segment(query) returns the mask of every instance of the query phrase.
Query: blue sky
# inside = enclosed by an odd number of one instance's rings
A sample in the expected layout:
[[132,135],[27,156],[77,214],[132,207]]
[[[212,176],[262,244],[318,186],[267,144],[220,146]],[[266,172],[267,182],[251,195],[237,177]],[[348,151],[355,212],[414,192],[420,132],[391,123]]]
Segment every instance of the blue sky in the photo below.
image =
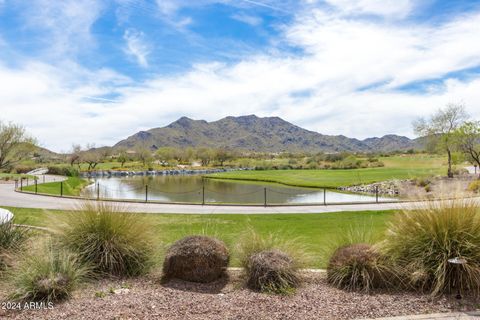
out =
[[326,134],[340,134],[360,138],[393,133],[412,136],[411,121],[417,117],[426,115],[450,102],[463,102],[473,117],[480,118],[480,1],[390,0],[283,0],[66,0],[62,1],[36,0],[0,0],[0,120],[20,122],[46,146],[57,151],[68,150],[72,143],[109,145],[140,130],[166,125],[182,116],[212,121],[228,115],[279,116],[298,125]]

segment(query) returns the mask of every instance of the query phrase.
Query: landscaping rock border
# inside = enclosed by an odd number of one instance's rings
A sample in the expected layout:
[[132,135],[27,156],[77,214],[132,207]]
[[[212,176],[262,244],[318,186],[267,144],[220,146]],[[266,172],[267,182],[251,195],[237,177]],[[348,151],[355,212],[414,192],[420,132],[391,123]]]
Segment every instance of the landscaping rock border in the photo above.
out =
[[359,193],[366,193],[375,194],[378,187],[378,195],[387,195],[396,196],[400,194],[400,184],[410,180],[393,180],[391,181],[387,181],[369,184],[345,187],[340,187],[337,189],[344,191]]
[[136,171],[126,171],[108,170],[100,171],[82,172],[81,176],[85,178],[106,177],[113,177],[136,176],[145,176],[168,175],[192,175],[211,174],[216,173],[236,171],[245,170],[254,170],[249,168],[229,169],[224,168],[222,169],[209,169],[189,170],[185,169],[165,170],[158,170]]

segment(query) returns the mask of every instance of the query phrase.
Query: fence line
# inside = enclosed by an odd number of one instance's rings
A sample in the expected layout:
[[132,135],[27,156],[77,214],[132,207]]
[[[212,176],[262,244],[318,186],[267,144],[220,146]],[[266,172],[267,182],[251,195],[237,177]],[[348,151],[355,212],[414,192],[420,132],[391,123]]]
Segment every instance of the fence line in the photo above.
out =
[[[16,183],[15,191],[45,195],[49,195],[79,199],[94,200],[103,200],[123,202],[134,202],[174,204],[178,204],[229,205],[257,206],[261,205],[266,206],[291,206],[314,205],[345,204],[358,203],[362,204],[383,203],[390,203],[394,202],[399,203],[403,201],[392,198],[392,200],[382,201],[379,198],[378,187],[375,191],[375,194],[371,195],[372,201],[331,202],[328,202],[327,192],[327,188],[303,192],[302,195],[317,193],[321,196],[323,192],[323,201],[307,203],[277,203],[268,200],[272,193],[292,196],[298,194],[280,191],[275,189],[259,187],[257,190],[243,193],[233,193],[217,191],[205,188],[204,184],[201,188],[180,192],[164,191],[158,188],[152,188],[149,184],[137,187],[125,188],[115,188],[104,186],[97,182],[92,193],[96,193],[91,196],[87,193],[82,196],[65,196],[63,182],[59,182],[59,194],[44,194],[38,193],[38,188],[35,180],[35,191],[31,192],[23,190],[22,181],[19,187]],[[220,194],[220,195],[242,197],[263,192],[263,201],[259,201],[254,203],[246,203],[241,199],[237,202],[231,202],[207,201],[205,196],[209,193]],[[201,195],[201,200],[197,201],[186,201],[182,202],[170,201],[161,201],[153,199],[149,199],[149,195],[152,191],[161,193],[177,195],[197,194]],[[131,192],[145,190],[138,196],[143,196],[143,200],[139,198],[133,199],[109,198],[109,191],[113,193]],[[102,195],[102,188],[105,190]]]

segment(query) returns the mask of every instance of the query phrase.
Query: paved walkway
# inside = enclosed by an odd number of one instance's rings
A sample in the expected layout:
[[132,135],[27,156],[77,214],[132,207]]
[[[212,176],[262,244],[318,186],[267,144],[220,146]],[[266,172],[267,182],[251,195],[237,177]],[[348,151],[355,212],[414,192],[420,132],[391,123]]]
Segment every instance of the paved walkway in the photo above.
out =
[[446,313],[430,314],[420,315],[408,316],[392,317],[372,319],[370,320],[465,320],[480,319],[480,312],[464,312]]
[[[353,204],[298,206],[227,206],[205,205],[167,204],[145,203],[136,203],[114,202],[115,204],[120,206],[131,212],[158,213],[215,214],[275,214],[298,213],[318,213],[348,211],[361,211],[392,210],[419,206],[423,203],[418,202],[406,203]],[[0,206],[69,210],[73,209],[79,204],[80,200],[65,198],[37,195],[15,192],[14,189],[14,184],[0,184]],[[62,177],[45,175],[45,182],[54,181],[60,181]],[[40,182],[44,179],[40,177]]]

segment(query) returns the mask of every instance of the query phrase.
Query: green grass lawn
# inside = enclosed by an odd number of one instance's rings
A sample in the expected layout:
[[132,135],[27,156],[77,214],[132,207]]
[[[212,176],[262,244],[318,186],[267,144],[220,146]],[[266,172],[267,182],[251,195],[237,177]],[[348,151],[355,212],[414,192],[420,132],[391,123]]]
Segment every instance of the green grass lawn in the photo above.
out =
[[383,162],[387,168],[405,168],[403,169],[412,168],[442,168],[446,170],[447,161],[446,156],[437,155],[421,154],[414,155],[399,155],[387,157],[380,157],[379,161]]
[[[76,177],[68,177],[67,180],[63,181],[63,195],[70,196],[76,196],[80,195],[81,189],[88,184],[87,180]],[[49,182],[51,183],[38,184],[37,188],[37,192],[39,193],[56,195],[60,195],[61,186],[61,182]],[[28,185],[30,186],[23,187],[23,191],[35,192],[35,185]]]
[[17,180],[21,178],[27,179],[26,178],[30,179],[34,179],[35,177],[35,176],[23,174],[2,173],[1,173],[0,174],[0,180]]
[[346,186],[370,183],[394,179],[407,179],[417,177],[422,177],[441,174],[444,168],[395,168],[383,167],[381,168],[349,169],[335,170],[290,170],[238,171],[212,174],[207,176],[208,178],[241,180],[248,181],[262,181],[278,183],[294,186],[309,187],[317,187],[336,188],[342,186]]
[[[312,256],[312,267],[326,268],[326,254],[331,243],[353,228],[363,230],[368,230],[374,238],[380,239],[384,233],[387,221],[393,216],[394,211],[366,211],[362,212],[350,212],[307,214],[288,214],[234,215],[160,214],[138,214],[148,220],[155,231],[159,242],[168,244],[186,235],[199,234],[206,234],[215,236],[223,240],[233,251],[235,246],[235,240],[250,226],[260,233],[265,234],[276,232],[287,238],[297,238],[307,249]],[[36,209],[6,208],[14,213],[16,222],[39,226],[50,226],[56,218],[66,213],[62,211]],[[233,254],[232,266],[238,266],[238,261]]]
[[405,179],[444,174],[446,170],[445,157],[441,156],[424,154],[417,154],[413,155],[401,155],[379,158],[385,165],[385,167],[373,168],[328,170],[271,170],[237,171],[207,175],[208,178],[250,181],[260,181],[278,183],[294,186],[309,187],[317,187],[336,188],[342,186],[346,186],[370,183],[394,179]]

